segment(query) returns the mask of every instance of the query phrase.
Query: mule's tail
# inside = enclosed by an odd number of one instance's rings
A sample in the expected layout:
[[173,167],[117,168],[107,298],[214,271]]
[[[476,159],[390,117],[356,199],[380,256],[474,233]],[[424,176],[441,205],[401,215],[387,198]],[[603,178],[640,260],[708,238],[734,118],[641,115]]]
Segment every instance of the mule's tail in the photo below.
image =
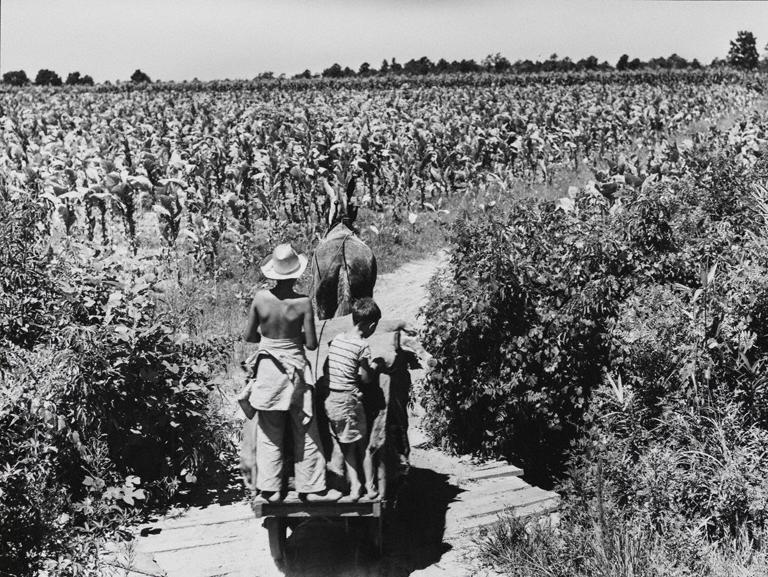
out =
[[337,288],[337,307],[335,317],[343,316],[351,313],[351,291],[347,263],[343,262],[339,270],[339,274]]

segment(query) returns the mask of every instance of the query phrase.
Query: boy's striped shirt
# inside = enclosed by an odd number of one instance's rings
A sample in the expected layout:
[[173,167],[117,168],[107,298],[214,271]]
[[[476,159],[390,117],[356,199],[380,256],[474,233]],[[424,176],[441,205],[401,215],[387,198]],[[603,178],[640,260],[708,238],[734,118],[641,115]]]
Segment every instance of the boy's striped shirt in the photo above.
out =
[[328,355],[329,385],[330,389],[353,391],[357,389],[359,380],[358,372],[362,358],[371,361],[371,353],[368,343],[363,339],[357,336],[344,333],[336,337],[331,341]]

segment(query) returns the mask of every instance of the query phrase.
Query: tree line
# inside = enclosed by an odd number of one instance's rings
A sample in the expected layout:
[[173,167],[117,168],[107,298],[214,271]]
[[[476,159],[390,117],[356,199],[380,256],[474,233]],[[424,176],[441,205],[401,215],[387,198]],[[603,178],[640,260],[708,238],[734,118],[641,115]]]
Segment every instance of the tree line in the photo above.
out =
[[[68,74],[66,79],[63,83],[60,76],[54,71],[47,69],[40,69],[35,77],[34,84],[40,86],[50,86],[73,85],[94,86],[94,79],[89,75],[83,75],[78,71],[72,72]],[[3,83],[13,86],[22,86],[30,84],[30,80],[27,74],[24,70],[16,70],[7,72],[2,75]],[[147,83],[151,82],[151,78],[145,73],[138,68],[131,76],[132,83]]]
[[[567,57],[561,58],[554,53],[545,61],[518,60],[514,63],[499,53],[488,55],[479,63],[472,59],[467,59],[448,61],[442,58],[435,63],[425,56],[401,64],[393,57],[390,62],[385,58],[377,70],[366,61],[360,65],[357,70],[335,63],[321,72],[320,76],[327,78],[361,77],[395,75],[419,75],[484,72],[521,74],[535,73],[595,71],[674,70],[697,69],[705,67],[696,59],[688,60],[676,54],[644,61],[622,54],[614,66],[593,56],[574,61]],[[739,69],[752,70],[757,69],[768,70],[768,58],[760,59],[757,49],[757,40],[753,33],[748,31],[739,31],[735,39],[731,41],[726,59],[715,58],[708,67],[732,66]],[[73,72],[68,74],[65,83],[56,72],[46,69],[40,69],[33,84],[43,86],[80,85],[92,86],[94,82],[91,76]],[[28,85],[30,81],[24,69],[3,73],[3,83],[14,86]],[[132,83],[151,83],[151,78],[138,68],[130,77]],[[317,76],[307,69],[293,78],[310,78]],[[260,79],[274,78],[273,72],[263,72],[256,76]]]
[[[348,67],[343,68],[337,63],[322,71],[321,76],[327,78],[360,77],[392,74],[419,75],[478,72],[509,73],[523,74],[530,73],[567,72],[611,70],[634,70],[650,68],[671,69],[702,68],[698,60],[689,61],[675,54],[667,58],[655,58],[648,62],[643,62],[636,58],[630,61],[628,55],[623,55],[615,66],[606,61],[600,62],[594,55],[574,62],[568,57],[560,58],[554,53],[545,61],[519,60],[513,63],[500,54],[493,54],[488,56],[479,63],[472,59],[448,61],[443,58],[434,63],[426,56],[416,59],[412,59],[401,65],[394,57],[391,61],[384,60],[378,70],[365,61],[356,71]],[[308,69],[294,78],[309,78],[313,75]]]
[[[659,57],[645,61],[622,54],[614,66],[606,61],[600,62],[597,57],[591,56],[574,61],[567,57],[561,58],[554,53],[545,61],[519,60],[513,63],[501,54],[497,53],[489,55],[479,63],[474,60],[448,61],[442,58],[435,63],[425,56],[399,64],[394,57],[389,61],[385,59],[378,70],[374,68],[367,62],[362,63],[357,71],[336,63],[322,71],[321,77],[336,78],[395,74],[418,75],[477,72],[513,73],[517,74],[534,73],[594,71],[670,70],[699,69],[704,67],[698,59],[688,60],[674,53],[668,57]],[[710,67],[731,66],[737,68],[751,70],[758,68],[768,70],[768,59],[759,60],[756,37],[750,31],[739,31],[736,38],[730,42],[730,48],[726,59],[715,58],[709,65]],[[313,76],[308,69],[293,78],[309,78]]]
[[[62,84],[71,85],[86,85],[90,86],[94,85],[94,79],[89,75],[83,75],[79,72],[72,72],[68,74],[66,79],[63,83],[60,76],[54,71],[47,69],[40,69],[35,78],[34,84],[42,86],[61,86]],[[3,74],[3,83],[16,86],[21,86],[29,84],[30,80],[24,70],[8,71]]]

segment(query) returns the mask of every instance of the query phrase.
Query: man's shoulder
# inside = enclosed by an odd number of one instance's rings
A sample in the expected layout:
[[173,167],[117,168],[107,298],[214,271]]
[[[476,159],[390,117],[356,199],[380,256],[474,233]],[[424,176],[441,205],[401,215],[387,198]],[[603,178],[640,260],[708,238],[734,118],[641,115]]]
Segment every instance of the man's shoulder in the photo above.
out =
[[311,300],[309,296],[303,295],[298,295],[294,302],[296,307],[300,309],[305,312],[311,311]]
[[284,300],[300,306],[307,306],[311,304],[311,301],[309,296],[297,293],[286,299],[278,297],[270,289],[258,289],[254,296],[254,302],[265,302],[282,301]]
[[275,297],[274,296],[270,290],[266,288],[260,288],[255,292],[254,296],[254,300],[258,299],[261,300],[271,298]]

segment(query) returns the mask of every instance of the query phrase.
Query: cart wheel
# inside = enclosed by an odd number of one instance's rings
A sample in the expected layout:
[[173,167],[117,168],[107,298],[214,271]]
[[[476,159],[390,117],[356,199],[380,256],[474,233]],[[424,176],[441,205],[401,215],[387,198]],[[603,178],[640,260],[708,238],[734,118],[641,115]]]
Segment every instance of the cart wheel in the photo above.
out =
[[371,519],[370,534],[373,547],[373,553],[378,557],[383,555],[383,516],[378,516]]
[[286,532],[287,524],[284,518],[269,517],[264,520],[264,526],[268,531],[270,552],[275,562],[279,564],[283,562],[285,555]]

